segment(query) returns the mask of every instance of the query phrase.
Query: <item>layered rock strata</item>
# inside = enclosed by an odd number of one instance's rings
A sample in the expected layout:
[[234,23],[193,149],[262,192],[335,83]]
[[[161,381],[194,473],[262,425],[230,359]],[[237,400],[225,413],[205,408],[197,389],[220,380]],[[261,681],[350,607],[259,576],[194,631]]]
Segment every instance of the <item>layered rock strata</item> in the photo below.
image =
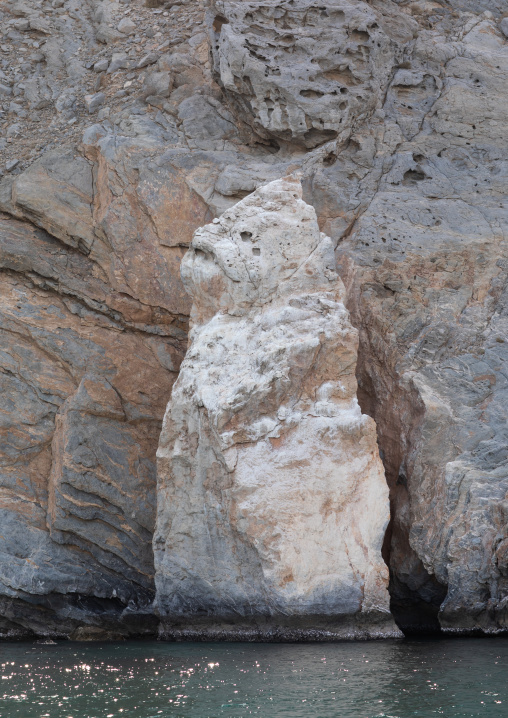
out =
[[389,611],[388,572],[380,554],[388,519],[388,492],[377,447],[374,421],[361,413],[356,397],[357,336],[343,303],[344,288],[334,269],[333,243],[320,232],[314,209],[302,201],[300,181],[288,178],[267,184],[195,234],[182,265],[182,280],[193,300],[190,344],[165,415],[158,453],[158,513],[154,540],[158,613],[163,637],[288,639],[398,636]]
[[[84,625],[119,630],[125,635],[155,632],[156,622],[151,609],[154,593],[151,541],[155,512],[155,454],[165,402],[162,397],[170,391],[182,354],[182,345],[168,332],[157,334],[135,325],[107,306],[115,294],[97,274],[95,263],[80,253],[64,247],[50,235],[27,224],[0,218],[1,258],[1,361],[0,382],[2,395],[0,469],[0,636],[10,638],[38,635],[67,636]],[[132,376],[145,377],[143,389],[132,381]]]
[[506,137],[508,11],[504,0],[346,0],[243,3],[157,0],[7,0],[0,4],[0,257],[2,355],[0,517],[0,635],[64,635],[101,626],[127,634],[156,629],[151,541],[154,520],[155,454],[164,409],[184,350],[190,302],[180,280],[180,261],[194,231],[267,182],[301,170],[304,200],[315,208],[320,228],[334,243],[352,322],[359,332],[358,397],[362,411],[374,417],[391,498],[391,520],[382,552],[390,567],[391,608],[404,631],[500,632],[507,629],[506,393],[503,364],[506,357]]

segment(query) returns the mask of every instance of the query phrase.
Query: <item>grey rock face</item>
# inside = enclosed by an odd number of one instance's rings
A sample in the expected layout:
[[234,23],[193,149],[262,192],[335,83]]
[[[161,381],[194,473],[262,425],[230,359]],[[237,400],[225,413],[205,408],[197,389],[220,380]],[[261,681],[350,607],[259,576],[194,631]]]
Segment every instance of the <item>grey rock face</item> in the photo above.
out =
[[106,98],[105,97],[104,93],[95,93],[97,94],[85,96],[85,104],[89,113],[91,114],[97,111],[103,105]]
[[154,64],[158,60],[160,56],[158,54],[154,53],[149,53],[151,54],[146,55],[140,59],[137,65],[137,69],[141,69],[150,65]]
[[129,64],[129,56],[123,53],[113,53],[111,60],[108,67],[108,73],[113,73],[119,70],[127,68]]
[[243,118],[261,135],[295,142],[311,148],[335,138],[345,139],[359,118],[366,120],[382,103],[394,65],[402,59],[405,45],[412,40],[415,24],[407,17],[394,14],[395,6],[387,2],[387,8],[393,14],[383,14],[360,0],[318,6],[313,2],[226,2],[219,0],[215,5],[210,30],[215,69],[220,83],[240,108]]
[[[140,0],[124,3],[94,0],[41,3],[25,0],[0,6],[0,247],[2,306],[2,447],[0,581],[2,635],[67,634],[89,624],[127,633],[156,629],[147,602],[153,595],[153,569],[149,550],[155,485],[153,468],[159,425],[184,348],[190,304],[180,280],[180,262],[194,231],[266,183],[300,170],[305,200],[315,207],[321,230],[333,239],[352,321],[359,332],[358,379],[361,410],[375,418],[390,493],[392,518],[383,549],[390,570],[392,611],[404,630],[506,631],[506,519],[504,329],[506,278],[506,103],[507,50],[504,0],[451,0],[447,3],[369,1],[272,3],[194,2],[154,10]],[[171,75],[163,95],[142,95],[150,72]],[[99,93],[106,97],[93,125],[83,98]],[[135,517],[118,487],[124,482],[133,501],[143,503]],[[137,26],[130,36],[115,29],[126,16]]]
[[15,159],[8,161],[5,166],[6,172],[10,172],[16,168],[19,164],[19,160]]
[[108,68],[110,63],[108,59],[105,58],[94,63],[93,68],[96,73],[105,72]]
[[25,96],[29,103],[31,110],[37,110],[44,109],[50,105],[53,99],[51,91],[47,83],[42,79],[34,78],[27,81],[25,85]]
[[[508,73],[508,51],[493,21],[474,19],[461,34],[461,44],[438,50],[443,59],[452,52],[442,69],[440,91],[424,83],[402,92],[406,106],[411,103],[412,113],[399,120],[395,103],[387,96],[387,123],[394,119],[408,141],[402,140],[372,199],[345,242],[339,248],[345,276],[349,276],[350,302],[355,324],[360,327],[360,384],[364,393],[363,407],[375,417],[392,494],[393,527],[391,537],[392,607],[407,627],[425,625],[433,605],[437,624],[447,632],[498,632],[507,630],[506,533],[505,499],[508,486],[505,464],[506,386],[503,366],[506,359],[505,325],[507,204],[506,199],[505,96],[495,92],[498,75]],[[434,96],[431,108],[420,121],[416,135],[410,124]],[[429,71],[424,46],[420,46],[417,72]],[[391,92],[401,94],[401,84],[396,75]]]
[[172,87],[172,79],[169,72],[151,72],[146,77],[143,86],[143,95],[145,99],[150,96],[169,97]]
[[124,34],[129,35],[134,33],[136,29],[136,24],[129,18],[123,18],[120,22],[117,27],[118,31]]

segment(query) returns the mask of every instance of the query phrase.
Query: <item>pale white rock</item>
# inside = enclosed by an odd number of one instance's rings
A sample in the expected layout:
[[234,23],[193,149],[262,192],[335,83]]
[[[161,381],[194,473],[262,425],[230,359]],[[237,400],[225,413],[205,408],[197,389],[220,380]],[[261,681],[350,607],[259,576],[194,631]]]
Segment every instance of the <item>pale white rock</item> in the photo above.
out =
[[154,540],[158,612],[163,636],[282,639],[356,637],[399,635],[389,611],[388,572],[380,553],[389,517],[388,490],[378,452],[374,421],[361,413],[356,396],[357,333],[342,302],[344,287],[335,272],[332,240],[320,233],[314,209],[303,201],[300,181],[289,177],[260,188],[208,225],[197,231],[182,264],[182,279],[193,300],[190,344],[166,412],[158,452],[158,516]]

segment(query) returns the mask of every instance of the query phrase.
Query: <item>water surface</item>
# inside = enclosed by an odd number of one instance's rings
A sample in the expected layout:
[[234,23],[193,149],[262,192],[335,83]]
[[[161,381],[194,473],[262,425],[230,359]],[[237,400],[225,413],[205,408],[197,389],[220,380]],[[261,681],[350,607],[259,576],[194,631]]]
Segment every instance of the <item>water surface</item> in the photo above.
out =
[[473,639],[411,640],[324,644],[245,644],[132,642],[91,644],[60,642],[56,645],[24,643],[0,643],[0,718],[201,718],[259,716],[266,718],[400,718],[442,716],[446,718],[508,717],[508,639]]

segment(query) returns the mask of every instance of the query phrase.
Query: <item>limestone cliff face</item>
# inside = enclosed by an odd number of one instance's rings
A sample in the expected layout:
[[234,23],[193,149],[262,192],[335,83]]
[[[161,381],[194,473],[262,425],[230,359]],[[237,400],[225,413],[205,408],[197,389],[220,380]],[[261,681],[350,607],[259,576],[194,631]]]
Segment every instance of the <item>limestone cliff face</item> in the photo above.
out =
[[506,380],[507,194],[508,12],[505,0],[353,0],[272,2],[117,0],[10,0],[0,5],[0,293],[0,636],[65,635],[92,624],[129,635],[157,631],[152,543],[156,489],[155,457],[164,411],[185,352],[191,301],[180,279],[180,265],[194,232],[273,180],[301,171],[304,200],[315,208],[320,230],[331,238],[345,292],[341,298],[358,333],[358,400],[363,413],[373,417],[390,494],[391,518],[382,551],[390,572],[390,609],[403,630],[507,631],[508,559],[506,444]]
[[[144,334],[106,305],[112,294],[106,283],[94,275],[94,263],[76,251],[67,250],[46,233],[22,222],[0,220],[3,271],[1,284],[2,362],[0,381],[2,391],[0,525],[0,633],[10,637],[35,634],[63,636],[88,623],[136,634],[155,630],[156,623],[150,609],[154,594],[151,541],[155,512],[155,451],[165,404],[164,397],[169,392],[181,356],[177,342],[167,336]],[[132,382],[132,376],[147,378],[144,388]]]
[[196,233],[182,264],[182,279],[193,300],[190,343],[165,416],[158,453],[158,513],[154,540],[158,612],[163,636],[202,636],[275,638],[397,636],[389,611],[388,572],[380,552],[389,517],[388,490],[378,452],[374,422],[358,408],[355,376],[357,337],[343,304],[344,288],[335,271],[332,241],[320,233],[314,209],[302,201],[300,182],[290,178],[269,183]]
[[[392,498],[393,525],[391,535],[392,609],[406,627],[431,627],[429,608],[436,610],[435,625],[448,632],[501,631],[507,628],[506,604],[508,593],[506,558],[508,476],[506,472],[505,397],[507,252],[506,153],[506,92],[494,90],[508,69],[508,45],[496,22],[488,15],[469,18],[455,42],[446,47],[437,40],[431,55],[422,37],[412,61],[412,84],[396,75],[386,103],[383,134],[386,143],[401,101],[415,113],[417,107],[432,103],[419,125],[408,126],[407,119],[397,121],[401,142],[369,203],[338,250],[354,324],[360,328],[359,375],[362,406],[376,421]],[[437,69],[435,90],[419,78]],[[384,143],[374,162],[385,163]]]

